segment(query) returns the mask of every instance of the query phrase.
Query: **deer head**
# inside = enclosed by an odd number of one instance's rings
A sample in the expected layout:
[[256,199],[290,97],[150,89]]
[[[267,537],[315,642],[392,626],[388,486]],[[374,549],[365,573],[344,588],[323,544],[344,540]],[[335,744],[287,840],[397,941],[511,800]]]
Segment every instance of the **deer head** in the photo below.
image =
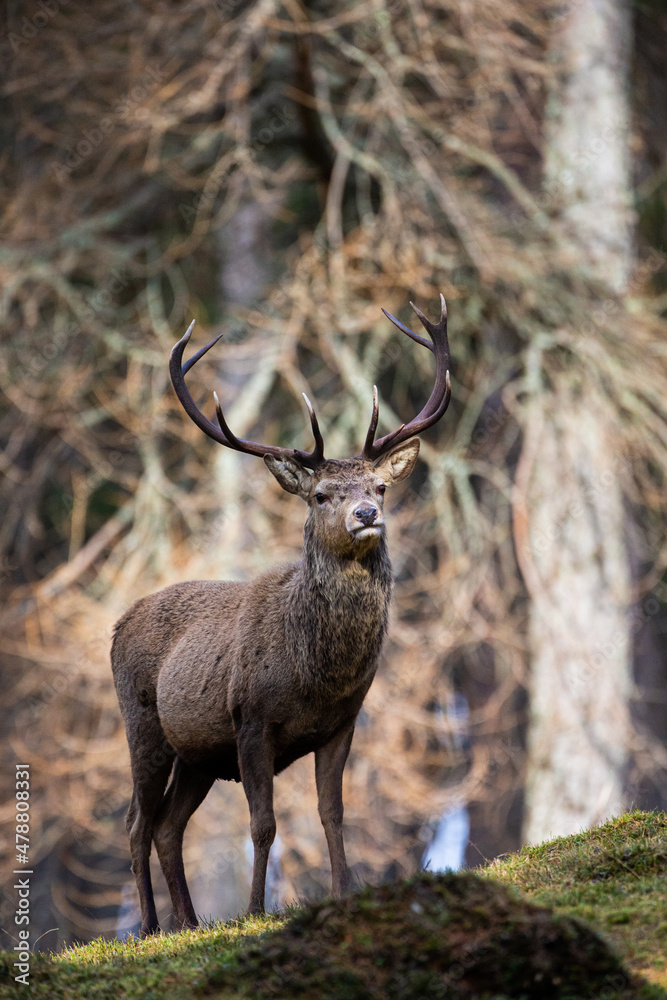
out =
[[412,420],[375,441],[379,415],[378,392],[374,385],[372,414],[363,449],[358,455],[348,459],[328,460],[324,458],[324,444],[314,409],[308,397],[304,394],[314,438],[314,447],[311,452],[277,447],[237,438],[226,423],[216,392],[214,396],[218,427],[206,417],[195,403],[185,382],[185,374],[221,339],[221,333],[183,365],[182,357],[194,326],[194,320],[183,337],[173,348],[170,358],[170,376],[178,398],[192,421],[212,439],[231,449],[262,457],[271,473],[286,491],[300,496],[309,506],[307,529],[337,555],[359,558],[375,547],[384,536],[383,499],[386,488],[406,478],[414,467],[419,451],[417,435],[436,423],[445,413],[451,397],[446,302],[441,294],[441,315],[438,324],[431,323],[415,305],[411,305],[429,335],[430,341],[415,333],[383,309],[389,320],[414,341],[430,350],[435,355],[436,369],[434,387],[424,407]]

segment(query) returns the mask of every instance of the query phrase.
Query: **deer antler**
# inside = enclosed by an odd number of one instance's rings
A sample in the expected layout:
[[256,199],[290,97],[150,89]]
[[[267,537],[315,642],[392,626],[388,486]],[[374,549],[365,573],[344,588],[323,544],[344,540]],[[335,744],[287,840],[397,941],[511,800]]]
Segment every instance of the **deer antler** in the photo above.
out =
[[225,446],[238,451],[258,456],[272,455],[278,458],[287,456],[296,458],[303,466],[313,470],[324,461],[324,446],[314,409],[307,397],[303,394],[308,410],[315,443],[313,451],[309,453],[296,449],[287,449],[237,438],[230,429],[225,419],[216,392],[214,396],[219,427],[206,417],[195,403],[185,382],[185,376],[198,360],[208,352],[221,338],[222,333],[201,349],[186,362],[182,364],[184,350],[190,338],[194,324],[193,320],[186,332],[171,351],[169,367],[171,380],[175,391],[183,407],[194,423],[212,439]]
[[447,309],[444,297],[441,293],[441,317],[437,324],[430,322],[417,306],[411,302],[410,305],[431,337],[430,341],[412,331],[384,309],[381,310],[395,326],[414,341],[430,350],[435,355],[436,367],[435,385],[427,402],[418,415],[392,432],[384,436],[374,443],[374,438],[377,427],[379,413],[377,389],[374,385],[372,415],[363,450],[359,457],[375,461],[393,446],[419,434],[436,423],[444,414],[450,402],[451,392],[449,369],[450,358],[447,331]]

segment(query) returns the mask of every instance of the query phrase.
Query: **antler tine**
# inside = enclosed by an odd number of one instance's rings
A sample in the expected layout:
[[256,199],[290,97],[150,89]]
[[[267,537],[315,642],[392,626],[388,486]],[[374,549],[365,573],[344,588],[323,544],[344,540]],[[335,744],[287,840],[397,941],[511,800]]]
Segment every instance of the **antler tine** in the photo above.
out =
[[[411,307],[420,320],[420,321],[430,335],[434,342],[442,333],[446,334],[448,316],[446,303],[443,293],[440,294],[441,306],[441,315],[438,324],[433,324],[413,302],[409,302]],[[423,339],[424,338],[420,338],[432,351],[434,346]]]
[[448,406],[451,398],[451,386],[449,370],[450,355],[447,334],[447,308],[444,296],[440,294],[441,314],[438,323],[432,323],[414,303],[409,303],[432,339],[429,341],[417,334],[383,309],[386,316],[400,330],[417,343],[428,348],[434,355],[436,363],[436,374],[434,386],[427,402],[417,416],[407,423],[373,443],[375,426],[371,435],[370,427],[361,456],[374,462],[392,446],[419,434],[434,424],[442,417]]
[[[202,348],[183,365],[183,374],[185,375],[194,365],[202,357],[225,335],[221,333],[208,344]],[[184,342],[187,343],[195,322],[193,320],[185,335],[188,339]]]
[[225,420],[217,394],[214,393],[216,411],[219,427],[206,417],[195,403],[185,382],[185,376],[195,363],[215,345],[222,335],[217,336],[183,364],[183,354],[192,332],[194,320],[182,337],[171,350],[169,366],[171,380],[178,398],[186,412],[196,425],[215,441],[234,450],[262,457],[269,454],[279,458],[287,456],[295,457],[304,467],[315,469],[323,460],[323,441],[312,406],[308,403],[315,440],[315,448],[310,453],[295,449],[288,449],[241,439],[235,436]]
[[314,408],[307,395],[303,392],[302,394],[308,410],[315,443],[315,447],[313,454],[316,458],[316,463],[319,464],[324,461],[324,444],[322,435],[319,426]]
[[241,451],[246,450],[241,445],[240,441],[233,433],[229,427],[223,414],[221,405],[216,391],[213,391],[214,400],[218,422],[229,446]]
[[169,365],[171,381],[178,398],[186,412],[197,426],[217,442],[226,445],[228,441],[223,432],[212,423],[197,407],[186,385],[184,377],[186,373],[192,365],[214,342],[208,345],[203,351],[199,351],[190,362],[182,365],[183,352],[190,338],[194,324],[193,320],[182,338],[178,341],[171,351]]
[[371,418],[367,434],[362,452],[362,457],[367,458],[371,457],[374,439],[378,423],[379,415],[379,400],[377,386],[373,385],[373,405]]
[[[433,344],[421,336],[415,333],[382,307],[381,310],[385,315],[396,327],[413,340],[432,351],[433,349]],[[421,313],[420,319],[421,318],[425,319]],[[417,311],[419,316],[419,311]]]

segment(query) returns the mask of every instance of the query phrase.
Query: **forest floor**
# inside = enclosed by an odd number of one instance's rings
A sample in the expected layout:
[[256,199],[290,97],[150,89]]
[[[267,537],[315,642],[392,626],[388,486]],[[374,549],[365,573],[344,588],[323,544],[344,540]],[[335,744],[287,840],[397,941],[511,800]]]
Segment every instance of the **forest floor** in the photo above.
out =
[[82,997],[92,1000],[211,998],[215,1000],[290,998],[345,1000],[472,1000],[478,998],[524,1000],[667,1000],[667,814],[634,811],[589,831],[523,849],[473,872],[419,875],[393,884],[365,888],[342,901],[326,900],[311,906],[291,907],[285,913],[214,924],[195,931],[138,940],[98,940],[53,956],[32,956],[29,989],[14,982],[13,954],[0,952],[0,998],[29,997],[59,1000]]

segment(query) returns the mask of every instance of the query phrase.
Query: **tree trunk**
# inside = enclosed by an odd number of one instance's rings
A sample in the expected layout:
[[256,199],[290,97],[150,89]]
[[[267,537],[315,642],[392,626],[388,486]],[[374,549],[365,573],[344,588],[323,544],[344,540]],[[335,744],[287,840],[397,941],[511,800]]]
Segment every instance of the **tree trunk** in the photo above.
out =
[[588,827],[622,811],[629,730],[630,642],[627,612],[630,600],[630,579],[623,539],[624,513],[616,460],[608,432],[611,416],[593,394],[577,397],[567,385],[535,402],[520,469],[528,498],[529,538],[524,550],[524,571],[532,597],[529,632],[531,670],[529,750],[526,790],[525,840],[536,843],[552,835],[565,835]]
[[[529,409],[523,453],[517,475],[515,518],[519,554],[532,600],[529,631],[531,665],[530,718],[524,835],[528,843],[575,832],[621,812],[630,728],[628,699],[631,675],[629,622],[630,576],[624,544],[624,511],[614,433],[617,416],[593,386],[575,386],[576,371],[557,376],[551,388],[536,392]],[[629,200],[630,184],[628,156],[630,12],[623,0],[582,0],[568,7],[554,39],[553,52],[557,65],[549,107],[545,182],[547,189],[565,195],[556,224],[563,248],[569,255],[572,268],[606,285],[612,297],[626,287],[632,264]]]
[[560,202],[559,223],[561,240],[571,250],[573,266],[588,271],[613,292],[622,292],[626,289],[633,261],[632,246],[633,215],[631,209],[629,71],[631,48],[631,12],[626,0],[579,0],[569,5],[554,35],[552,51],[556,65],[548,103],[545,160],[545,184],[547,191]]

